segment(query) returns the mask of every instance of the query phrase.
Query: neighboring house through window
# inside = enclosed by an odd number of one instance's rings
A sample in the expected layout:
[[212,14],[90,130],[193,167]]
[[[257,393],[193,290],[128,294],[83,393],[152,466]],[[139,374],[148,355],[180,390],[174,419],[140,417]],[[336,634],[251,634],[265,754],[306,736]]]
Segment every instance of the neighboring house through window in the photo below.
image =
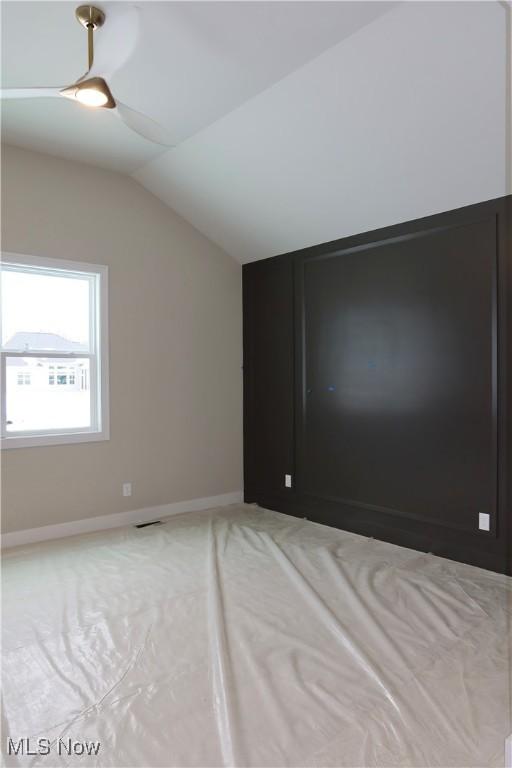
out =
[[107,268],[97,265],[4,254],[0,270],[2,302],[1,379],[2,411],[1,420],[3,448],[108,439],[108,393]]
[[26,386],[31,384],[31,374],[29,373],[23,372],[17,374],[17,384],[20,386]]
[[[49,365],[49,373],[48,380],[50,385],[55,385],[74,386],[77,378],[77,372],[80,370],[85,370],[84,364],[79,362],[67,366],[65,365]],[[81,389],[85,389],[85,387],[81,387]]]

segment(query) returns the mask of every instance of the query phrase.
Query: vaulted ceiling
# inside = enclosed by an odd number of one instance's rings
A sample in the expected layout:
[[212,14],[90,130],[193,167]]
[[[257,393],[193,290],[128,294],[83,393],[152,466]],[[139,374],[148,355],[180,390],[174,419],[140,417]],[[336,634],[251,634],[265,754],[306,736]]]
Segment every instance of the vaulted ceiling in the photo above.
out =
[[[507,91],[510,86],[507,56],[507,9],[500,2],[312,2],[184,2],[100,3],[108,18],[97,34],[97,56],[107,69],[112,58],[119,65],[108,79],[116,98],[165,125],[174,145],[171,149],[150,143],[133,132],[106,110],[88,110],[64,99],[9,100],[2,103],[3,141],[129,173],[242,263],[248,261],[507,193],[510,131]],[[67,85],[86,70],[86,38],[74,17],[75,3],[63,2],[3,2],[2,7],[2,87]],[[127,14],[137,18],[125,34]]]

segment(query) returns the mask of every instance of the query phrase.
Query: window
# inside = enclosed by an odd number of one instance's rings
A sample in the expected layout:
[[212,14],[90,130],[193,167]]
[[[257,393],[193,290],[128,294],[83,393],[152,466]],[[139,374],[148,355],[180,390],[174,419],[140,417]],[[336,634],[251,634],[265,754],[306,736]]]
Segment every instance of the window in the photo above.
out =
[[2,448],[36,446],[108,439],[108,362],[107,267],[81,263],[5,254],[0,268],[1,288],[1,342]]
[[18,373],[17,378],[17,382],[18,386],[23,386],[30,385],[31,381],[31,374],[29,373]]
[[[70,366],[65,366],[61,365],[57,366],[49,365],[49,372],[48,381],[49,385],[73,385],[75,384],[75,374],[78,369],[85,370],[81,362],[78,361]],[[58,373],[54,373],[56,369]],[[85,390],[85,387],[81,388]]]

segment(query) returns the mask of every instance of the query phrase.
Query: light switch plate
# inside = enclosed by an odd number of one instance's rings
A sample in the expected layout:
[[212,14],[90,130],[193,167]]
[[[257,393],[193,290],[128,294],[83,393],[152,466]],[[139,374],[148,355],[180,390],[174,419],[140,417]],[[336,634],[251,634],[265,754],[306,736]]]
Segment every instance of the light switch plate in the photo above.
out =
[[486,513],[479,513],[479,529],[485,531],[490,531],[490,515]]
[[290,488],[292,487],[292,476],[289,474],[285,474],[285,487]]

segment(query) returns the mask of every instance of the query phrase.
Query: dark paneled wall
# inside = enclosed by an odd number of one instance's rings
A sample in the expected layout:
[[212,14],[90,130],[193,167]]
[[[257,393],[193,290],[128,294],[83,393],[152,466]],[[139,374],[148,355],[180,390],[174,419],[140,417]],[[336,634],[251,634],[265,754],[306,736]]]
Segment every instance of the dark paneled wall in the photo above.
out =
[[[512,382],[512,197],[507,197],[246,265],[243,272],[244,312],[244,436],[246,501],[389,541],[501,571],[510,570],[509,519],[512,479],[511,420],[506,408]],[[479,513],[490,514],[490,531],[479,530]],[[286,474],[292,475],[292,488],[285,487]]]

